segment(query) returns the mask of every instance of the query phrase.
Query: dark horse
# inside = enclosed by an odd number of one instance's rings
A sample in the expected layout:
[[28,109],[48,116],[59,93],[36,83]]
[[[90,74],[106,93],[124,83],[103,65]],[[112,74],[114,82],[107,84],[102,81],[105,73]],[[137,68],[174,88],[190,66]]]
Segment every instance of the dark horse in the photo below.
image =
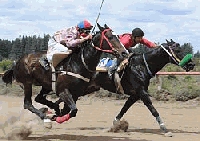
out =
[[[141,100],[142,100],[144,104],[149,110],[156,119],[161,129],[164,133],[168,132],[165,126],[160,117],[158,112],[152,104],[152,102],[148,93],[148,88],[150,81],[151,78],[167,64],[170,63],[177,65],[179,65],[180,60],[184,58],[184,56],[182,53],[182,49],[178,43],[175,43],[172,39],[171,41],[167,41],[167,43],[163,43],[160,47],[143,54],[137,54],[139,55],[134,54],[130,56],[128,65],[126,66],[124,70],[119,73],[119,75],[121,79],[121,85],[123,89],[125,94],[130,95],[128,99],[119,113],[116,117],[114,121],[114,124],[119,121],[128,110],[136,101]],[[94,81],[96,83],[97,89],[95,90],[99,90],[100,87],[106,90],[116,93],[116,86],[113,77],[112,81],[108,76],[107,72],[98,72]],[[181,67],[187,71],[191,71],[194,67],[194,65],[191,59],[183,66]],[[88,92],[93,92],[92,87],[88,87]]]
[[5,72],[2,80],[6,83],[12,83],[12,80],[16,79],[15,80],[23,85],[24,93],[24,109],[27,109],[33,113],[37,115],[42,119],[47,118],[46,114],[42,111],[35,108],[32,104],[32,85],[43,86],[40,92],[35,99],[35,101],[45,105],[55,110],[57,116],[61,115],[59,108],[59,101],[58,103],[47,100],[45,94],[47,94],[53,90],[53,85],[55,85],[55,92],[60,98],[70,109],[70,113],[67,115],[68,119],[76,116],[77,110],[75,102],[77,101],[78,97],[84,95],[84,90],[88,87],[90,79],[94,74],[96,70],[96,67],[100,59],[102,52],[105,51],[109,52],[121,58],[125,57],[127,54],[125,48],[121,44],[117,36],[112,34],[112,30],[105,24],[102,28],[97,22],[98,28],[101,30],[95,34],[93,40],[96,40],[94,45],[94,42],[86,43],[81,46],[79,51],[75,51],[57,65],[54,71],[52,67],[48,72],[40,65],[39,61],[43,54],[39,53],[25,55],[17,61],[15,66],[11,69]]

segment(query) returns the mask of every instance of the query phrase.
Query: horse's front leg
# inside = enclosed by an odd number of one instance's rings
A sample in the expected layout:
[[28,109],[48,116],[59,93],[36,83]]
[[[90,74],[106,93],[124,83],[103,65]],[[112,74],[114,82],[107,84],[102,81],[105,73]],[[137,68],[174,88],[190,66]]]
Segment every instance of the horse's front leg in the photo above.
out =
[[124,115],[133,104],[138,100],[139,100],[140,97],[136,94],[132,94],[134,95],[131,95],[125,103],[120,112],[116,117],[114,121],[113,122],[114,125],[117,124]]
[[56,116],[60,116],[60,112],[59,105],[60,104],[54,103],[53,102],[46,99],[46,95],[44,94],[48,94],[51,90],[46,90],[43,86],[39,94],[35,97],[35,101],[41,104],[46,105],[50,108],[53,109],[54,109],[54,110],[56,114]]
[[44,113],[41,111],[35,108],[32,104],[32,85],[31,83],[27,83],[25,84],[24,85],[24,109],[27,109],[33,113],[34,113],[42,119],[46,118],[46,113]]
[[[162,132],[167,133],[169,133],[165,125],[161,119],[158,112],[152,104],[152,102],[150,98],[148,93],[144,90],[142,90],[141,93],[140,97],[141,95],[141,99],[143,102],[145,106],[146,104],[146,106],[152,114],[156,119],[156,120],[158,123]],[[171,136],[170,133],[169,136]]]
[[70,108],[70,112],[67,114],[61,117],[56,117],[56,121],[59,123],[63,123],[64,121],[68,121],[70,118],[75,117],[76,117],[76,116],[78,109],[76,108],[76,104],[73,99],[72,95],[67,88],[66,90],[65,88],[64,92],[63,92],[60,94],[59,95],[61,100]]

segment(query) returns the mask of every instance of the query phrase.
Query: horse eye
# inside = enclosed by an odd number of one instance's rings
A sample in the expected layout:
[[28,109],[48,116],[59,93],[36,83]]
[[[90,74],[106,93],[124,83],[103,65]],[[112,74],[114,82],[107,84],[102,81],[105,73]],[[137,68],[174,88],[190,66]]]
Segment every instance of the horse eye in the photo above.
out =
[[109,41],[110,40],[113,39],[113,36],[108,36]]

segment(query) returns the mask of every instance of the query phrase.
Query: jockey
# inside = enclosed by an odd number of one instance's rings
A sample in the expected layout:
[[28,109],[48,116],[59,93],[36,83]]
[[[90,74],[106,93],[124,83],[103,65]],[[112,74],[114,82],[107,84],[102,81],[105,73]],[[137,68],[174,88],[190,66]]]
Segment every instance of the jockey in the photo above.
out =
[[48,70],[49,69],[48,62],[52,62],[52,58],[54,54],[64,52],[68,52],[68,48],[76,47],[80,44],[87,40],[92,38],[92,36],[90,33],[91,30],[93,26],[92,25],[88,20],[83,20],[75,26],[67,28],[65,28],[54,33],[52,37],[50,39],[48,43],[47,59],[49,60],[44,61],[44,66],[48,66],[44,69]]
[[[124,45],[127,50],[131,49],[132,46],[133,48],[136,44],[140,43],[150,48],[156,48],[157,46],[156,44],[148,40],[143,37],[144,36],[144,32],[139,28],[136,28],[132,30],[132,34],[128,33],[127,33],[120,35],[119,36],[120,42]],[[117,61],[117,62],[112,64],[116,64],[112,66],[108,69],[108,74],[110,78],[112,75],[117,69],[121,62],[118,58]],[[126,64],[128,61],[128,59],[124,59],[123,62],[123,64]]]

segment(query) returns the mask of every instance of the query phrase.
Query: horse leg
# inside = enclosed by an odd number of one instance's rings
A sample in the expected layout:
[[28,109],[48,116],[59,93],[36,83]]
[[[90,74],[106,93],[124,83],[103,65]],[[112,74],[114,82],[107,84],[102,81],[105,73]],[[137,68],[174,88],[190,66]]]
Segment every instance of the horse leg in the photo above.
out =
[[73,117],[77,117],[76,116],[78,109],[77,110],[76,105],[73,99],[72,95],[69,91],[68,89],[64,89],[66,90],[60,94],[59,95],[61,100],[70,108],[70,112],[67,114],[61,117],[57,117],[56,120],[58,123],[63,123],[61,122],[67,121],[71,118]]
[[[61,108],[61,112],[60,116],[62,116],[68,114],[70,111],[71,110],[67,103],[64,103],[64,106],[62,110]],[[63,102],[61,98],[59,98],[55,103],[59,105],[62,101]],[[73,98],[73,99],[76,105],[76,101],[79,99],[77,98]]]
[[69,104],[64,103],[64,106],[62,110],[61,108],[61,116],[65,115],[69,113],[71,109],[70,108],[68,105]]
[[150,98],[148,93],[144,90],[142,90],[141,95],[141,99],[143,102],[145,106],[146,104],[146,106],[152,114],[156,119],[156,120],[158,123],[162,132],[167,133],[168,131],[166,127],[160,117],[158,112],[152,104],[152,102]]
[[118,114],[113,122],[114,125],[119,122],[117,121],[121,121],[120,120],[132,105],[138,100],[139,100],[140,97],[138,95],[134,94],[135,95],[131,95],[125,103],[119,114]]
[[39,110],[35,108],[32,104],[32,98],[31,100],[32,96],[32,85],[31,83],[27,83],[25,84],[24,85],[24,96],[25,94],[24,99],[24,109],[27,109],[33,113],[34,113],[42,119],[44,119],[46,116],[46,114]]
[[[64,105],[63,109],[61,109],[60,113],[61,111],[60,116],[61,116],[65,115],[69,113],[71,109],[69,107],[67,103],[64,103]],[[55,103],[59,105],[62,101],[63,102],[61,98],[59,98]]]
[[52,90],[46,90],[46,89],[42,87],[42,88],[39,94],[35,97],[35,101],[41,104],[46,105],[50,108],[53,109],[54,109],[54,110],[56,114],[56,115],[60,116],[60,112],[59,105],[60,104],[54,103],[53,102],[46,99],[46,95],[43,94],[47,94]]

